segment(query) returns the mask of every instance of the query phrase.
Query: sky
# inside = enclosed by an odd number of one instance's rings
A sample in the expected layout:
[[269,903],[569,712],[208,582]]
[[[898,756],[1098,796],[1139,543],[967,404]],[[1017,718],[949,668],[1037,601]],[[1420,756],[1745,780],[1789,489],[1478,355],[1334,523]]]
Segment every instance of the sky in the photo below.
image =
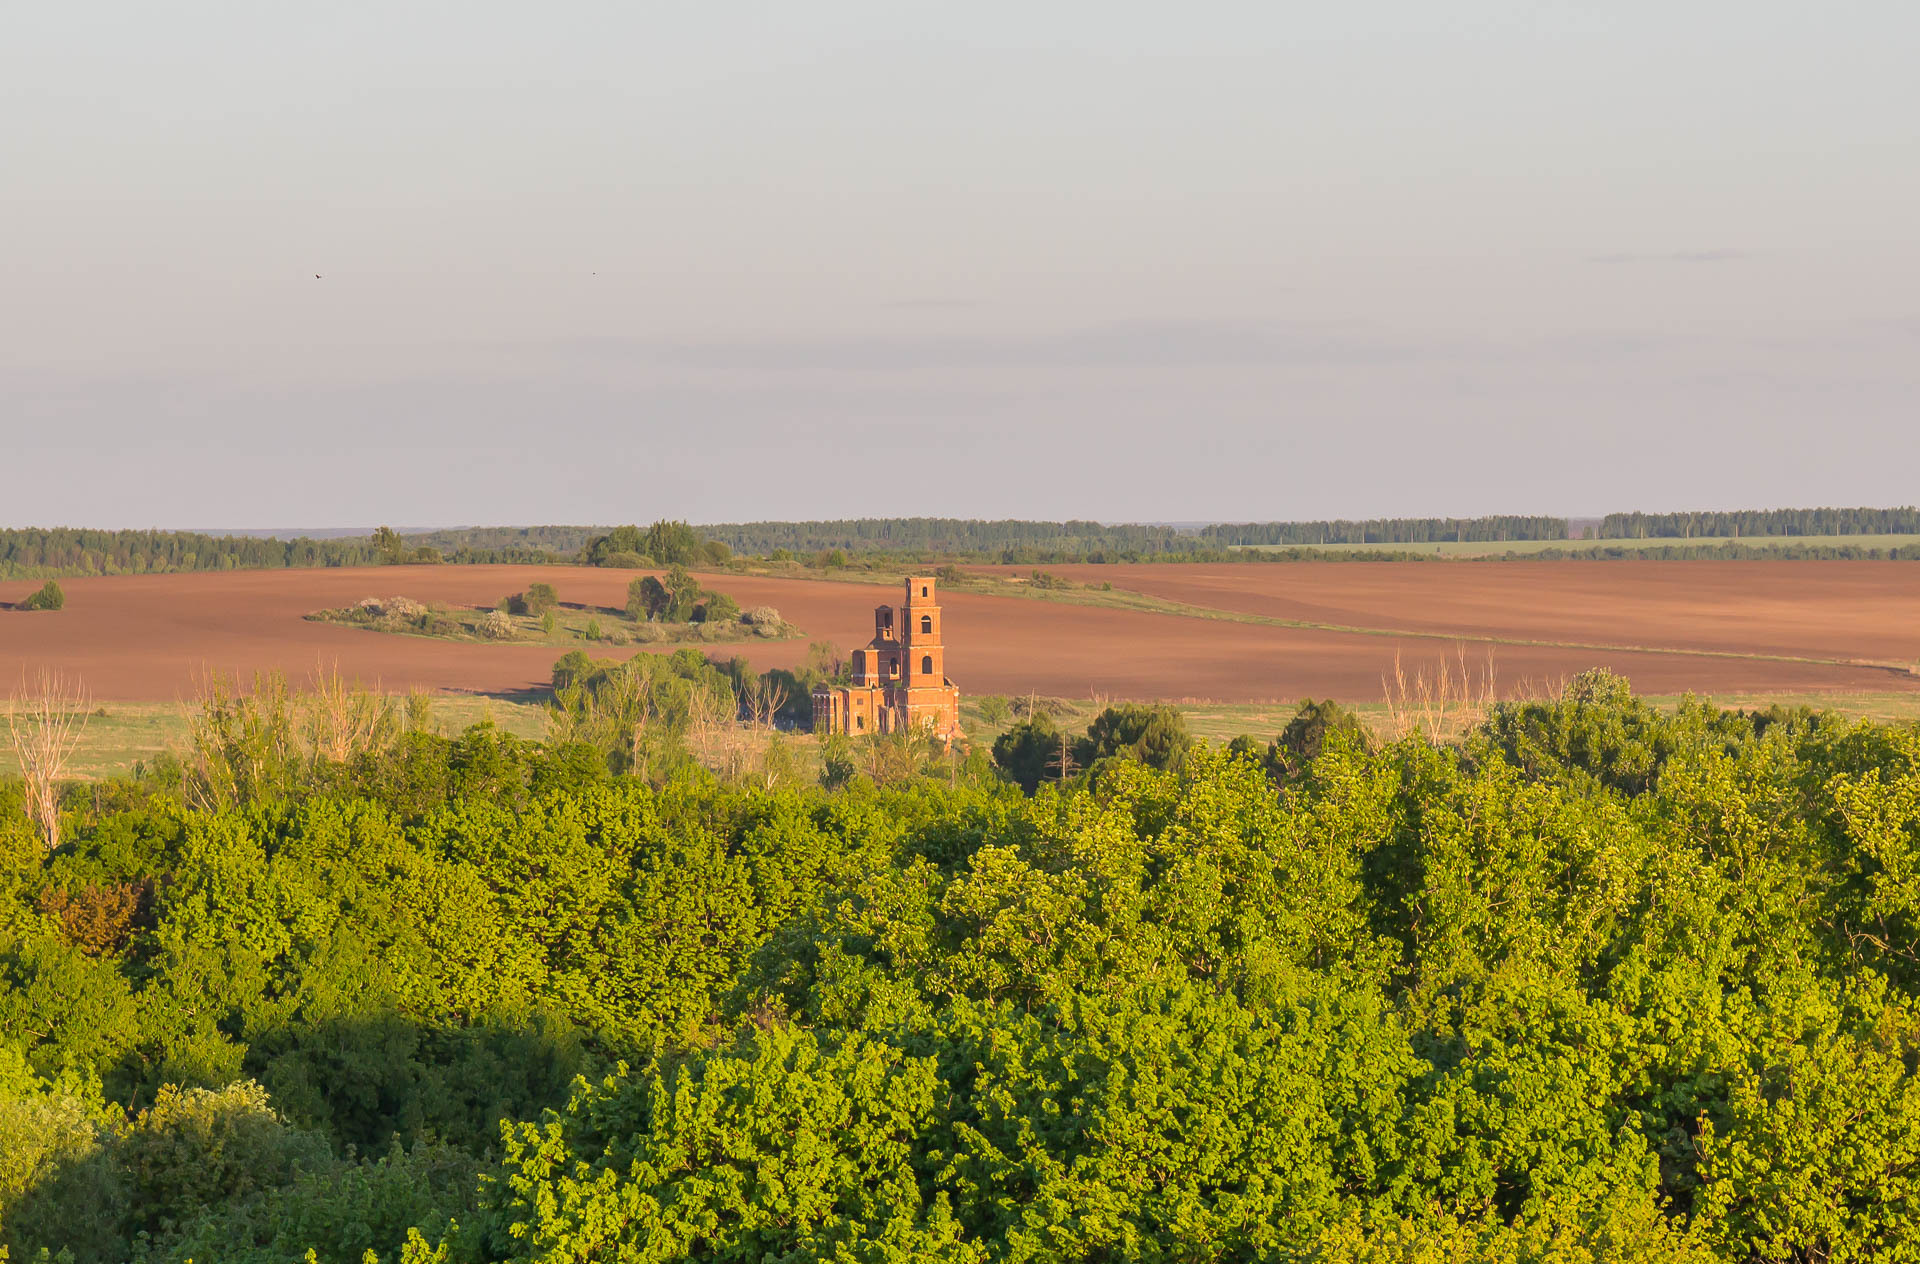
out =
[[931,515],[1181,521],[1913,503],[1920,476],[1920,4],[1805,0],[1355,0],[1350,4],[918,3],[172,3],[20,1],[0,11],[0,526],[211,527],[505,524]]

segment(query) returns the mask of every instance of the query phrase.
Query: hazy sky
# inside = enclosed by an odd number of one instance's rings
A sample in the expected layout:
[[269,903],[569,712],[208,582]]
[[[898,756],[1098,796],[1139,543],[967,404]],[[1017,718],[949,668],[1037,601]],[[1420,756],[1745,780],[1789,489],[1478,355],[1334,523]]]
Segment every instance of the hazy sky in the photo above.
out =
[[1920,488],[1920,11],[1910,0],[1473,0],[1322,4],[995,4],[177,3],[16,0],[0,9],[0,525],[208,526],[580,522],[929,514],[1177,520],[1914,502]]

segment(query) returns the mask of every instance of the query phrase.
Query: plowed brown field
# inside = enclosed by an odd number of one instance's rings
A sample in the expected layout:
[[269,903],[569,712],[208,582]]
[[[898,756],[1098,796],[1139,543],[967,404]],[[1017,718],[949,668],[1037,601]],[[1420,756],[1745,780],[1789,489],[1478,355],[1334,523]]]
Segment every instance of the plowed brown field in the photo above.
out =
[[[1802,657],[1907,662],[1920,659],[1920,565],[1882,561],[1687,561],[1503,562],[1064,566],[1047,568],[1057,574],[1199,606],[1309,622],[1508,639],[1567,641]],[[979,568],[1023,575],[1022,568]]]
[[[1377,699],[1398,652],[1410,669],[1455,652],[1454,635],[1646,647],[1608,650],[1503,644],[1491,646],[1500,682],[1510,688],[1603,664],[1627,675],[1642,693],[1920,690],[1920,679],[1889,669],[1920,657],[1920,565],[1846,562],[1506,563],[1362,563],[1054,568],[1058,572],[1222,611],[1387,630],[1385,635],[1275,626],[959,592],[945,593],[949,672],[967,694],[1016,693],[1253,702],[1328,696],[1354,701]],[[304,621],[305,613],[378,595],[487,605],[537,579],[556,584],[562,600],[619,606],[633,572],[567,568],[445,566],[65,579],[66,609],[53,615],[0,611],[0,692],[25,668],[43,665],[79,675],[101,700],[167,700],[189,696],[203,672],[279,668],[297,677],[325,664],[385,688],[510,695],[542,686],[559,649],[547,646],[485,646],[381,634]],[[866,642],[874,605],[897,599],[893,586],[717,575],[705,579],[747,606],[771,603],[809,635],[850,648]],[[706,647],[713,654],[742,653],[758,666],[794,665],[807,653],[805,640]],[[38,584],[0,582],[0,601],[19,601]],[[1872,663],[1781,661],[1712,655],[1717,652]],[[1477,670],[1490,646],[1472,641],[1464,650]]]

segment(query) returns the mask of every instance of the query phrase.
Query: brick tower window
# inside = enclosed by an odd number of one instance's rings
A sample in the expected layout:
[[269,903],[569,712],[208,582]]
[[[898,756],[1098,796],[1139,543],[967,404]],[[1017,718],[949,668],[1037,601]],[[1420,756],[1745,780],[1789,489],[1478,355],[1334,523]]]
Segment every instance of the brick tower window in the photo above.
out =
[[923,585],[921,589],[921,595],[926,598],[929,594],[929,586]]
[[930,615],[922,615],[920,622],[920,631],[924,634],[931,634],[933,630],[933,622]]
[[934,671],[932,656],[923,656],[922,663],[922,672],[929,675]]

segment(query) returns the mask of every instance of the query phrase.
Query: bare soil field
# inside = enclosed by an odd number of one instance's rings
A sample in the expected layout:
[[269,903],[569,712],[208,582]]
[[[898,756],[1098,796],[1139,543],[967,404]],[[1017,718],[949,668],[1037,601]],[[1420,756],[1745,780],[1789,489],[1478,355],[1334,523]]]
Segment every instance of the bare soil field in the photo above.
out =
[[[1698,650],[1842,659],[1920,657],[1920,566],[1838,562],[1612,563],[1322,564],[1052,568],[1057,572],[1225,611],[1397,631],[1627,644],[1651,649],[1606,651],[1506,644],[1491,646],[1502,691],[1547,684],[1591,665],[1611,666],[1644,693],[1775,693],[1920,690],[1920,679],[1875,666],[1711,656]],[[297,678],[326,665],[385,689],[517,697],[540,689],[559,650],[551,646],[489,646],[383,634],[304,620],[309,611],[397,593],[424,601],[489,604],[537,579],[553,583],[563,601],[618,606],[635,572],[579,568],[443,566],[241,572],[65,579],[66,609],[42,615],[0,610],[0,694],[29,666],[76,673],[101,700],[166,701],[191,696],[204,673],[280,669]],[[949,672],[965,692],[1253,703],[1326,696],[1359,702],[1379,699],[1397,652],[1409,671],[1456,654],[1449,639],[1286,627],[963,592],[945,593]],[[798,664],[811,640],[830,640],[846,650],[866,642],[874,605],[898,599],[895,586],[715,574],[702,580],[747,606],[771,604],[808,634],[798,640],[703,647],[715,655],[741,654],[759,667]],[[19,601],[37,583],[0,582],[0,601]],[[1468,664],[1480,671],[1490,646],[1466,644]],[[582,644],[595,657],[636,652]]]
[[[1463,566],[1413,562],[1210,565],[1147,564],[1049,567],[1048,572],[1080,582],[1100,583],[1185,604],[1291,620],[1435,634],[1519,640],[1559,641],[1906,664],[1920,660],[1920,566],[1909,561],[1575,561],[1482,563]],[[1032,568],[994,567],[977,570],[1020,575]]]

